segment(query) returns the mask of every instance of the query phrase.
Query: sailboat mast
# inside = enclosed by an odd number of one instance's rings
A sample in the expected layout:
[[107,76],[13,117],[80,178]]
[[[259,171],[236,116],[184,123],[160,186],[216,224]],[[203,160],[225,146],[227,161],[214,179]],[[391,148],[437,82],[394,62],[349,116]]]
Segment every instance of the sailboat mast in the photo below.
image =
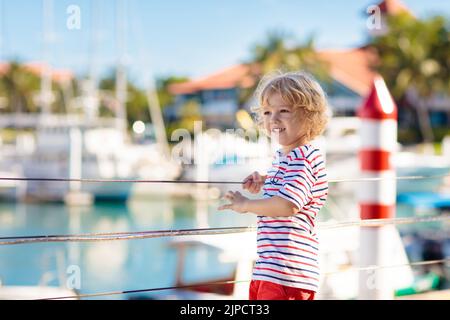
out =
[[93,82],[95,82],[97,77],[96,60],[97,43],[98,39],[98,25],[97,23],[100,16],[100,13],[98,9],[98,3],[96,0],[92,0],[90,4],[91,4],[91,15],[90,19],[91,27],[90,31],[89,60],[88,64],[89,66],[89,72],[88,70],[89,79]]
[[4,0],[0,0],[0,62],[3,61],[4,53],[5,42],[4,38],[5,26],[6,22],[5,21],[5,5]]
[[144,69],[142,72],[144,76],[144,80],[146,91],[146,95],[150,117],[154,128],[156,141],[161,153],[168,159],[170,159],[170,150],[165,127],[164,120],[157,92],[157,87],[155,83],[155,79],[151,70],[152,69],[148,62],[150,54],[148,52],[144,52],[143,45],[147,40],[142,35],[141,15],[142,13],[139,8],[137,12],[131,12],[134,18],[131,22],[132,34],[136,34],[139,39],[140,44],[138,47],[140,59]]
[[84,82],[86,92],[84,94],[86,95],[84,103],[85,111],[88,119],[90,120],[94,119],[98,117],[99,105],[98,90],[97,67],[97,58],[96,54],[97,50],[97,43],[99,38],[98,33],[98,24],[99,14],[98,1],[92,0],[91,3],[91,20],[90,39],[89,43],[88,66],[88,74],[87,78]]
[[53,31],[52,27],[53,21],[53,0],[43,0],[43,42],[42,53],[43,59],[41,75],[40,102],[41,114],[46,115],[51,112],[52,88],[52,83],[51,79],[52,75],[49,58],[49,46],[52,41],[53,35]]
[[166,156],[168,160],[170,155],[170,150],[169,146],[163,117],[159,101],[157,94],[156,87],[153,77],[150,77],[149,82],[149,87],[147,90],[147,97],[149,109],[155,132],[155,135],[158,146],[160,146],[162,154]]
[[117,110],[116,117],[120,120],[120,124],[125,131],[127,127],[127,114],[126,110],[127,90],[127,78],[125,65],[126,31],[126,18],[127,14],[126,9],[126,1],[122,0],[116,0],[116,37],[118,54],[118,58],[116,70],[116,92]]

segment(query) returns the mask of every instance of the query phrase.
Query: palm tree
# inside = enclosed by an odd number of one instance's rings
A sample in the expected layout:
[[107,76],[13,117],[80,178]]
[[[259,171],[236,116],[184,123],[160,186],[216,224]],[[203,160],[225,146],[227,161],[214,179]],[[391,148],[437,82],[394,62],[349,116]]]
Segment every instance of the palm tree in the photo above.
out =
[[289,33],[281,31],[270,31],[264,43],[255,45],[252,51],[252,55],[251,62],[259,64],[263,74],[279,69],[286,71],[292,71],[302,69],[314,74],[320,78],[326,78],[328,73],[326,63],[318,58],[314,45],[314,39],[311,35],[303,44],[298,44],[294,43],[295,39]]
[[[128,123],[131,125],[135,120],[150,121],[150,116],[148,108],[148,102],[145,90],[138,87],[136,85],[129,81],[127,85],[127,95],[128,95],[126,103]],[[174,102],[173,101],[174,97],[169,93],[168,86],[173,83],[183,82],[188,79],[184,77],[169,76],[158,78],[156,81],[157,98],[162,109]],[[115,74],[111,74],[100,81],[100,88],[102,97],[110,97],[109,101],[113,100],[115,85]],[[114,110],[110,110],[102,100],[101,109],[101,114],[105,116],[114,116]]]
[[6,109],[7,112],[37,112],[37,107],[33,101],[33,95],[39,90],[40,86],[38,77],[24,68],[22,65],[17,62],[11,62],[6,73],[2,76],[1,81],[5,96],[8,101],[8,105]]
[[5,110],[7,109],[8,101],[6,95],[7,97],[7,91],[5,87],[5,83],[3,74],[0,74],[0,110]]
[[[310,36],[304,43],[299,44],[295,43],[293,36],[286,32],[280,31],[270,31],[267,36],[266,40],[262,43],[257,44],[252,48],[250,61],[247,63],[251,66],[250,71],[251,75],[255,80],[255,86],[262,75],[272,72],[276,70],[289,71],[303,70],[312,74],[322,81],[327,82],[330,80],[328,70],[328,64],[319,58],[315,49],[314,42],[314,37]],[[253,87],[242,91],[241,102],[247,101],[255,88]]]
[[434,138],[431,126],[428,107],[430,99],[437,93],[443,92],[449,95],[449,73],[450,59],[448,54],[450,37],[447,23],[444,17],[436,17],[421,21],[407,14],[400,14],[388,17],[387,22],[388,28],[387,32],[374,38],[372,44],[378,52],[380,60],[374,67],[385,79],[394,97],[398,102],[413,96],[417,98],[412,101],[415,105],[419,126],[423,139],[427,143],[433,142]]
[[159,101],[161,108],[164,108],[170,105],[174,102],[174,96],[170,93],[169,88],[170,84],[180,83],[188,81],[188,77],[172,76],[169,76],[165,77],[160,77],[156,79],[156,85],[157,93]]
[[[147,108],[147,99],[144,91],[135,86],[135,85],[128,80],[127,87],[127,95],[126,108],[127,120],[130,127],[135,120],[149,121],[149,116]],[[114,116],[117,110],[115,110],[116,104],[114,103],[106,104],[105,100],[110,102],[115,100],[114,93],[116,86],[116,78],[115,73],[111,73],[109,76],[101,80],[99,86],[102,98],[100,109],[100,114],[103,116]]]

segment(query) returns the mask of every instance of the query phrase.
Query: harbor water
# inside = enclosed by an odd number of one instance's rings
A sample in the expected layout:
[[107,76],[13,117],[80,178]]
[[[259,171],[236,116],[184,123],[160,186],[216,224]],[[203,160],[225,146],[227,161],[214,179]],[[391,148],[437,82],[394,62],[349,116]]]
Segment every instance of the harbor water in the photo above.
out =
[[[92,242],[76,242],[42,243],[0,246],[0,278],[3,285],[24,285],[31,286],[41,284],[56,286],[65,284],[74,275],[78,276],[79,293],[93,293],[154,288],[173,286],[175,282],[177,258],[174,249],[169,246],[170,236],[161,238]],[[256,225],[256,216],[249,214],[239,214],[217,210],[220,200],[200,201],[185,199],[160,198],[144,200],[131,200],[126,203],[97,203],[91,207],[70,207],[60,204],[0,203],[0,233],[3,237],[14,236],[55,235],[160,230],[174,230],[195,228],[245,226]],[[223,278],[229,276],[233,271],[232,265],[222,260],[215,250],[204,249],[187,255],[184,279],[188,281]],[[440,222],[417,225],[398,226],[411,261],[422,261],[421,248],[412,241],[418,230],[432,233],[436,230],[444,230],[445,226]],[[321,212],[320,221],[338,221],[336,215],[331,213],[331,207],[346,211],[355,209],[355,204],[349,199],[330,199],[329,203]],[[397,205],[397,217],[434,214],[435,212],[415,212],[405,205]],[[138,298],[136,294],[104,296],[103,299],[123,299]],[[444,244],[445,256],[449,256],[450,243],[447,238]]]

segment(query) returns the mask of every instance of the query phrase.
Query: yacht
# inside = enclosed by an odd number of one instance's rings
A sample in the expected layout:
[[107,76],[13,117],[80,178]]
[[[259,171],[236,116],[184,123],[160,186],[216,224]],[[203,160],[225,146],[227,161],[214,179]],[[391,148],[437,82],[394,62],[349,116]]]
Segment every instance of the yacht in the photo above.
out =
[[58,297],[71,297],[62,300],[77,300],[77,292],[73,290],[60,287],[52,286],[2,286],[0,283],[0,300],[36,300],[53,298]]
[[[196,138],[197,145],[191,147],[203,146],[204,150],[199,156],[195,156],[196,162],[185,167],[185,171],[182,178],[186,180],[233,181],[241,181],[254,171],[265,172],[270,165],[276,146],[271,144],[267,138],[263,136],[252,142],[238,135],[233,135],[222,133],[210,134],[208,130]],[[360,119],[356,117],[333,117],[330,122],[324,134],[312,143],[323,150],[327,164],[327,169],[329,180],[352,180],[361,178],[360,165],[358,155],[360,144],[359,130]],[[408,151],[401,145],[397,143],[397,149],[392,156],[392,163],[397,176],[442,176],[450,172],[450,161],[448,156],[434,155]],[[412,185],[409,180],[397,180],[397,193],[418,192],[424,191],[437,190],[443,181],[443,177],[439,178],[417,180]],[[343,196],[355,194],[355,182],[344,182],[330,183],[330,194]],[[230,185],[211,185],[211,187],[223,190],[228,189]],[[195,151],[189,153],[195,155]]]
[[[356,117],[333,117],[330,122],[324,135],[317,140],[317,145],[323,149],[326,155],[328,176],[330,180],[349,180],[361,178],[360,165],[358,155],[360,144],[359,128],[360,126],[360,119]],[[415,180],[412,184],[410,180],[397,180],[397,194],[413,192],[423,192],[436,191],[443,182],[444,176],[450,172],[450,157],[443,155],[436,155],[428,153],[421,153],[416,150],[409,150],[397,142],[397,148],[392,154],[392,164],[397,177],[416,176],[437,176],[440,178]],[[338,182],[330,185],[330,193],[337,194],[354,194],[354,182]]]
[[[67,115],[63,116],[51,115],[42,119],[37,126],[35,136],[35,149],[23,162],[23,175],[28,178],[50,178],[95,179],[102,180],[173,179],[180,173],[179,168],[170,162],[163,160],[156,144],[139,145],[129,142],[127,134],[117,119],[98,118],[87,121],[83,117]],[[48,201],[62,201],[71,192],[78,192],[92,195],[95,200],[126,201],[131,194],[134,182],[120,182],[116,183],[102,182],[28,181],[26,185],[25,198],[29,200]]]

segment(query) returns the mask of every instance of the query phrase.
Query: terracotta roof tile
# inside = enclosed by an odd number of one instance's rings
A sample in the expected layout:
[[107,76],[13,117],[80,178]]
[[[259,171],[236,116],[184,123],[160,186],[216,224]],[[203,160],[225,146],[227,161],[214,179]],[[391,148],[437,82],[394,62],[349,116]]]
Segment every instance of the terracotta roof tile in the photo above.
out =
[[5,74],[8,70],[9,68],[9,64],[7,63],[0,62],[0,75],[1,75]]
[[[66,82],[71,80],[75,77],[72,71],[65,69],[52,69],[52,77],[53,81],[60,83]],[[25,69],[32,73],[40,77],[43,71],[44,73],[45,68],[48,68],[48,65],[38,62],[32,62],[30,63],[26,63],[23,65]],[[8,71],[10,63],[5,62],[0,62],[0,75],[4,74]]]
[[250,87],[254,84],[254,80],[249,73],[255,67],[244,64],[240,64],[222,70],[207,76],[185,82],[173,84],[169,86],[169,91],[173,94],[187,94],[205,90],[220,89],[225,89],[237,87],[246,88]]
[[[370,64],[376,61],[376,54],[367,48],[359,48],[355,49],[333,50],[325,50],[319,51],[319,57],[329,63],[331,77],[362,96],[366,95],[369,90],[375,74],[370,68]],[[169,89],[172,94],[185,94],[192,93],[204,90],[220,89],[224,89],[236,87],[251,87],[254,83],[253,78],[248,75],[250,66],[241,64],[217,72],[205,77],[184,82],[170,85]]]
[[362,96],[364,96],[369,92],[371,84],[376,74],[371,68],[370,65],[376,62],[377,57],[375,53],[368,48],[358,48],[356,49],[332,50],[325,50],[319,51],[319,57],[329,63],[331,77],[357,93]]
[[381,12],[390,15],[395,15],[404,12],[408,13],[412,15],[412,13],[407,6],[406,6],[399,0],[384,0],[379,3],[378,6],[380,8]]
[[[69,81],[74,78],[74,77],[73,73],[69,70],[63,69],[52,69],[51,72],[52,80],[56,82],[61,83]],[[44,71],[49,67],[47,64],[39,62],[30,62],[32,63],[28,63],[24,64],[24,67],[31,72],[39,76],[41,76]]]

